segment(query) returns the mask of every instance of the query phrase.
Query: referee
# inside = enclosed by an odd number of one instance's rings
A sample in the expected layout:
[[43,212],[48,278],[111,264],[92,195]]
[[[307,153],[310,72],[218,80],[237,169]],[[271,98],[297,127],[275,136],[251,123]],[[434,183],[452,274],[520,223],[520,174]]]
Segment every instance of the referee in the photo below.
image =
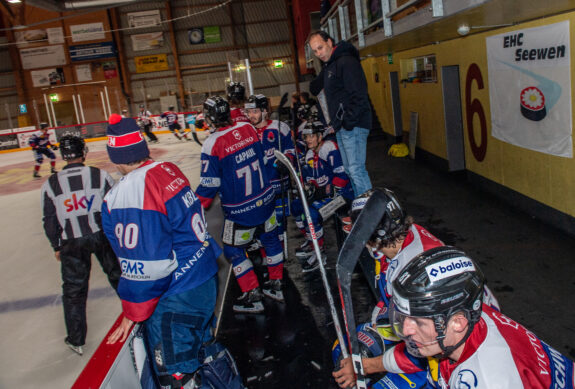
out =
[[63,305],[67,334],[65,341],[69,348],[82,356],[87,331],[86,314],[86,305],[91,265],[91,253],[95,254],[114,289],[116,289],[121,275],[121,270],[117,259],[101,229],[101,206],[105,195],[115,183],[108,173],[97,168],[83,165],[88,150],[83,139],[77,136],[65,135],[60,140],[60,150],[63,159],[67,161],[67,165],[59,172],[51,176],[42,186],[43,223],[45,232],[54,250],[56,260],[61,262],[61,269],[63,284]]

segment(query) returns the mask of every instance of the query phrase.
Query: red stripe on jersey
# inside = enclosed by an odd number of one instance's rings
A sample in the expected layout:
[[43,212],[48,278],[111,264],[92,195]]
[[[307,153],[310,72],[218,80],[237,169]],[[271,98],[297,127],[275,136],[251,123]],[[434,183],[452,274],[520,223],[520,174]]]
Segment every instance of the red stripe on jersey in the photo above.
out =
[[340,188],[344,188],[347,184],[349,181],[350,180],[345,180],[339,177],[334,177],[332,181],[334,185]]
[[124,147],[133,145],[142,141],[145,141],[140,131],[136,131],[131,133],[125,134],[120,136],[108,135],[108,146],[113,147]]
[[148,171],[146,175],[146,183],[143,206],[144,210],[152,210],[166,214],[166,210],[165,203],[181,192],[182,189],[190,186],[189,182],[178,167],[172,163],[168,162],[162,162]]
[[213,198],[208,198],[198,195],[198,197],[200,200],[202,205],[205,209],[209,208],[212,202],[213,202]]
[[413,363],[408,356],[408,353],[405,346],[405,342],[401,342],[394,347],[393,351],[393,355],[398,367],[405,373],[408,374],[420,372],[423,370]]
[[124,300],[121,301],[124,314],[127,318],[133,321],[138,322],[144,321],[150,317],[154,311],[159,301],[159,297],[143,302],[139,303],[135,303]]
[[243,123],[239,122],[235,126],[220,130],[216,133],[218,137],[215,142],[211,155],[217,156],[221,160],[230,155],[237,154],[244,149],[249,148],[252,144],[259,143],[260,141],[256,131],[252,125],[248,123]]

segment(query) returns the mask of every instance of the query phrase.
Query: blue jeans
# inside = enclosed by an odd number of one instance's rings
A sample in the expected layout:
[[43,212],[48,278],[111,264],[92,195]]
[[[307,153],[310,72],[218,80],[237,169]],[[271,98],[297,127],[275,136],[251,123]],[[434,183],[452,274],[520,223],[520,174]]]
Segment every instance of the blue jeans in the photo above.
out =
[[366,150],[367,140],[369,133],[369,129],[355,127],[349,131],[343,128],[336,132],[336,137],[342,158],[344,167],[351,181],[355,196],[355,198],[372,188],[372,185],[365,165],[366,159]]

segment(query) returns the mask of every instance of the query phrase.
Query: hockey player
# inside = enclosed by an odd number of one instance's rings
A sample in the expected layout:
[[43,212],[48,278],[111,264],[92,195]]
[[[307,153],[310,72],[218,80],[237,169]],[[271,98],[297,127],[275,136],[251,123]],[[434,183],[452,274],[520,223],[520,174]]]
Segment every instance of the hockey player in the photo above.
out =
[[259,239],[266,251],[269,280],[264,283],[263,292],[267,297],[283,302],[282,282],[283,274],[283,250],[278,233],[274,199],[275,195],[266,171],[263,148],[254,127],[248,123],[239,122],[234,125],[231,121],[229,104],[221,97],[215,96],[207,99],[204,104],[204,115],[206,120],[215,130],[203,144],[201,158],[202,165],[200,183],[197,192],[205,208],[210,206],[214,197],[219,193],[225,220],[222,237],[225,257],[232,263],[235,276],[243,293],[232,308],[237,312],[255,313],[264,311],[259,283],[251,262],[244,251],[254,239]]
[[58,173],[50,177],[41,187],[44,229],[54,251],[55,258],[61,263],[63,297],[62,298],[67,334],[65,342],[76,354],[82,355],[87,333],[86,308],[91,264],[91,254],[95,255],[113,288],[117,289],[121,271],[118,261],[101,228],[101,207],[104,196],[114,184],[114,181],[106,171],[84,165],[87,151],[84,140],[76,136],[66,135],[60,139],[60,150],[62,158],[67,162],[66,166]]
[[245,91],[245,87],[242,83],[236,82],[231,82],[227,88],[227,94],[228,102],[230,105],[230,113],[232,121],[234,124],[238,122],[246,122],[246,123],[250,121],[246,115],[244,111],[244,105],[246,98]]
[[[416,257],[401,271],[392,283],[393,293],[390,317],[396,334],[404,341],[385,352],[383,358],[363,360],[363,368],[367,374],[377,371],[388,371],[408,376],[412,373],[427,370],[429,386],[440,388],[574,388],[574,362],[558,352],[520,324],[482,303],[485,279],[477,263],[460,250],[446,245],[426,251]],[[337,380],[341,387],[353,385],[353,375]],[[439,361],[438,369],[433,369],[427,361]]]
[[56,173],[55,167],[56,161],[56,155],[52,152],[58,149],[56,145],[52,145],[49,139],[48,128],[48,123],[40,123],[40,130],[34,133],[29,140],[29,144],[32,148],[34,154],[35,164],[32,177],[37,178],[41,177],[39,173],[40,168],[43,161],[43,157],[44,155],[50,159],[51,172],[52,174]]
[[[353,192],[348,178],[344,170],[340,154],[337,145],[334,141],[323,139],[324,125],[320,122],[307,122],[301,133],[308,149],[305,155],[305,162],[302,168],[302,173],[309,196],[307,201],[311,201],[310,212],[320,247],[323,252],[323,219],[321,215],[321,208],[340,196],[349,203],[353,198]],[[303,207],[300,199],[293,199],[292,204],[292,212],[297,226],[306,237],[305,242],[296,251],[296,256],[302,264],[302,271],[307,272],[317,269],[319,265],[318,259],[314,251],[311,236],[305,228]]]
[[178,114],[174,111],[175,107],[170,105],[167,112],[162,113],[160,117],[164,120],[165,118],[169,129],[174,135],[178,140],[185,139],[188,141],[192,141],[187,136],[186,132],[181,133],[181,127],[178,121]]
[[151,112],[147,110],[143,104],[139,105],[140,110],[138,114],[138,118],[140,126],[148,138],[151,143],[157,143],[158,139],[154,133],[151,130],[152,125]]
[[[122,271],[118,292],[122,301],[123,317],[121,324],[109,337],[107,343],[112,344],[126,339],[134,322],[143,322],[145,341],[161,388],[197,387],[190,383],[197,371],[205,379],[204,371],[214,364],[221,364],[235,371],[233,360],[224,348],[213,342],[211,327],[217,294],[217,258],[222,250],[208,232],[201,203],[191,188],[186,176],[173,163],[153,161],[149,156],[149,150],[135,120],[114,114],[109,119],[107,149],[110,159],[124,176],[106,196],[102,209],[102,221],[105,233],[120,260]],[[205,386],[220,388],[241,388],[241,379],[234,373],[231,381],[218,386]]]

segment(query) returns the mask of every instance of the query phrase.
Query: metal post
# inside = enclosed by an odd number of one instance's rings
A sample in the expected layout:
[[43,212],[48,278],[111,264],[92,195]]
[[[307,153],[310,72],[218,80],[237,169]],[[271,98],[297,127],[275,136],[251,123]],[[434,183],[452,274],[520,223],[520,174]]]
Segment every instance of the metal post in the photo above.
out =
[[108,91],[107,86],[105,86],[104,89],[106,101],[109,115],[108,116],[112,114],[110,105]]
[[50,99],[49,101],[51,109],[52,115],[54,122],[54,127],[57,127],[58,125],[57,118],[55,114],[54,106],[52,100]]
[[230,83],[233,82],[233,74],[232,69],[231,62],[228,61],[228,69],[230,77]]
[[100,94],[102,106],[104,113],[104,120],[108,120],[106,119],[110,116],[107,113],[104,97],[103,93],[104,92],[100,91]]
[[40,123],[40,119],[39,114],[38,107],[37,103],[35,99],[32,100],[33,106],[33,107],[36,119],[36,123]]
[[45,104],[46,112],[47,110],[48,123],[50,127],[53,127],[53,124],[51,115],[49,107],[48,100],[46,96],[46,94],[43,94]]
[[81,99],[81,95],[79,93],[77,96],[78,99],[79,111],[81,115],[81,119],[82,119],[81,123],[86,123],[83,107]]
[[341,34],[341,38],[342,40],[346,40],[348,39],[350,34],[349,33],[350,29],[349,28],[349,16],[348,7],[346,6],[339,6],[338,9],[340,26]]
[[13,129],[13,125],[10,111],[9,104],[7,103],[5,103],[5,109],[7,116],[10,129]]
[[250,63],[248,58],[246,58],[245,61],[246,68],[246,72],[249,89],[249,95],[253,95],[254,93],[253,85],[252,80],[251,74]]
[[80,116],[79,115],[76,98],[76,95],[74,94],[72,94],[73,102],[76,116],[76,120],[77,124],[79,124],[81,120]]
[[382,0],[381,3],[383,22],[384,30],[384,34],[386,37],[392,35],[392,25],[391,20],[390,18],[386,16],[390,11],[390,0]]
[[358,42],[358,44],[360,48],[365,47],[365,38],[363,33],[364,25],[363,11],[362,0],[355,0],[354,2],[355,8],[357,28]]

